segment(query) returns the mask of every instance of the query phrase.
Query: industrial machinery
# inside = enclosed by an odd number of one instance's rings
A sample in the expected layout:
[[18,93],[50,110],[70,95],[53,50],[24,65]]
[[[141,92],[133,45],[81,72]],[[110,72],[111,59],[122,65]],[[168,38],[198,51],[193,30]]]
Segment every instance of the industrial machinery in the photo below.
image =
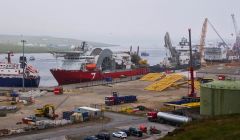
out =
[[[178,69],[185,69],[189,67],[190,58],[189,41],[185,38],[183,37],[177,46],[172,46],[171,40],[168,32],[167,32],[164,39],[165,41],[165,47],[167,50],[166,56],[163,61],[163,62],[159,63],[161,64],[161,67],[169,69],[177,70]],[[194,55],[194,59],[193,63],[195,68],[201,67],[200,66],[200,60],[199,53],[196,46],[193,47],[192,51]]]
[[235,18],[234,15],[235,14],[232,14],[232,18],[234,26],[236,37],[236,42],[234,43],[233,50],[234,54],[236,55],[239,60],[240,56],[240,31],[238,29],[237,23]]
[[[179,54],[176,49],[176,48],[172,46],[172,44],[169,33],[167,31],[164,38],[165,43],[164,47],[168,49],[170,53],[171,57],[170,58],[166,58],[168,59],[163,61],[168,61],[172,64],[171,65],[175,65],[176,66],[180,64],[179,59]],[[169,65],[171,64],[168,64],[165,62],[166,67],[168,65]]]
[[147,115],[148,116],[148,120],[154,122],[167,123],[175,125],[178,125],[190,122],[192,119],[189,117],[177,115],[172,114],[164,112],[148,112]]
[[[205,19],[202,27],[202,31],[200,40],[199,49],[201,61],[201,64],[204,65],[206,61],[207,62],[228,62],[232,60],[239,60],[240,56],[240,32],[238,29],[236,20],[233,14],[232,13],[232,18],[236,36],[236,41],[231,49],[221,36],[217,30],[213,25],[207,18]],[[205,42],[207,30],[207,26],[209,25],[218,36],[220,38],[221,42],[214,44],[209,43],[208,46],[209,47],[206,47]]]
[[54,120],[54,119],[58,117],[57,113],[56,115],[55,113],[55,109],[54,105],[50,104],[47,104],[43,106],[43,108],[36,109],[35,112],[35,116],[38,117],[46,117]]
[[207,30],[207,23],[208,19],[206,17],[205,19],[202,27],[202,31],[200,41],[199,49],[200,57],[200,61],[203,66],[205,62],[204,57],[204,49],[206,36]]

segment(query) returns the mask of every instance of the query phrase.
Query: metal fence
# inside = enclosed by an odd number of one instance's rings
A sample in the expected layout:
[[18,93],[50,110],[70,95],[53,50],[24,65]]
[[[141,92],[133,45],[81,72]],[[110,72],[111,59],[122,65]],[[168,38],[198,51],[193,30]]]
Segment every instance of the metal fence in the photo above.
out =
[[132,81],[140,79],[143,75],[136,75],[138,76],[133,76],[124,78],[120,78],[112,79],[112,81],[108,81],[104,80],[96,81],[86,82],[77,84],[76,88],[90,87],[92,86],[105,85],[117,83],[123,82]]

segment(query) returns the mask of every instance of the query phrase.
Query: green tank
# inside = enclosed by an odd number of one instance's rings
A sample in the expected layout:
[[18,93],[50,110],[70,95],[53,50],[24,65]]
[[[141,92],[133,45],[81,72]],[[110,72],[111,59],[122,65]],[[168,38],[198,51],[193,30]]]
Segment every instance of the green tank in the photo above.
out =
[[201,85],[200,94],[201,98],[200,103],[201,103],[200,108],[200,114],[203,115],[207,115],[214,116],[218,115],[235,114],[240,113],[240,81],[231,81],[225,80],[227,81],[215,81]]

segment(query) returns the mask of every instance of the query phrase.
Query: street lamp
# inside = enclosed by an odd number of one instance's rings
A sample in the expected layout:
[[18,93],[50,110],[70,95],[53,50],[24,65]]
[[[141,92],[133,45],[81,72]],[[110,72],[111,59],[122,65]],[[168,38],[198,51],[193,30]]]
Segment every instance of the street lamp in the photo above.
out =
[[24,50],[24,45],[26,42],[26,40],[21,40],[21,41],[23,45],[23,49],[21,50],[23,50],[22,54],[23,52],[22,63],[23,67],[22,65],[23,73],[22,86],[24,91],[25,83],[25,63]]

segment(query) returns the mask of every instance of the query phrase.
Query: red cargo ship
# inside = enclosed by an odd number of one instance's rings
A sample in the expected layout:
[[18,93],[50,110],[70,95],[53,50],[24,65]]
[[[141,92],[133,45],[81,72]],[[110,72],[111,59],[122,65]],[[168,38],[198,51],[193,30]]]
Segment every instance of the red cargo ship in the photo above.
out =
[[60,68],[50,69],[51,72],[57,81],[59,85],[71,84],[75,83],[86,82],[90,81],[103,80],[109,78],[119,78],[132,76],[141,75],[148,73],[148,67],[143,67],[139,68],[131,62],[131,57],[129,52],[117,52],[113,53],[112,51],[108,49],[92,48],[88,46],[84,41],[80,47],[76,47],[73,51],[67,52],[58,52],[53,54],[57,57],[61,57],[65,58],[61,60],[61,64]]

